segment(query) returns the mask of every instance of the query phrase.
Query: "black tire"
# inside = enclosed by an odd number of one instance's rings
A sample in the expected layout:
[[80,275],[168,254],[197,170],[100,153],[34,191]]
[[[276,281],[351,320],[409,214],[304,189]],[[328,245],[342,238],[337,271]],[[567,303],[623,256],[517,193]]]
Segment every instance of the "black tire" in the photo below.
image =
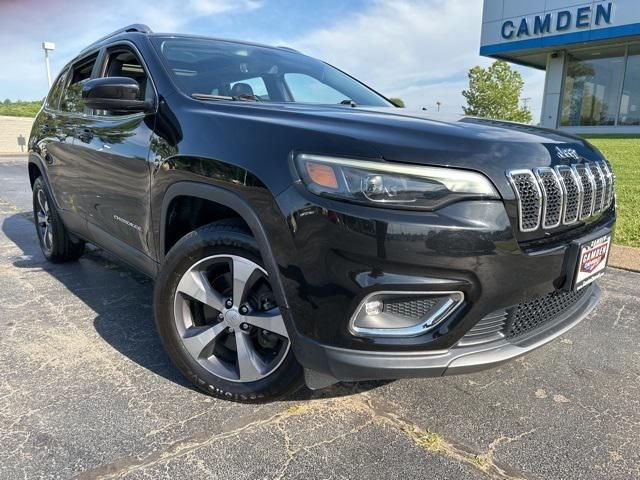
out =
[[41,249],[45,257],[50,261],[56,263],[75,261],[84,253],[85,245],[84,241],[73,238],[64,225],[58,213],[49,191],[42,177],[38,177],[34,182],[33,189],[33,211],[36,230]]
[[303,372],[290,347],[276,368],[264,378],[251,382],[230,381],[209,371],[189,354],[178,331],[174,313],[174,303],[179,282],[185,273],[202,260],[214,256],[231,255],[249,260],[263,268],[263,263],[255,240],[246,228],[233,221],[223,221],[204,226],[188,234],[177,242],[171,249],[166,258],[156,281],[154,292],[154,309],[156,326],[165,349],[178,369],[200,390],[215,397],[243,403],[255,403],[276,400],[296,391],[303,383]]

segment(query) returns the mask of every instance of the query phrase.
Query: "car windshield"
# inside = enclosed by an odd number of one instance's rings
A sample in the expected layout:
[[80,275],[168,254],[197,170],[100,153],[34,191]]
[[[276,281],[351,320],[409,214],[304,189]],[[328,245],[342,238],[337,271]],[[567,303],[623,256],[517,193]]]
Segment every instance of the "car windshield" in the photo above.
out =
[[153,42],[175,83],[186,94],[197,98],[246,100],[270,102],[287,102],[376,106],[392,107],[386,99],[351,77],[323,62],[284,48],[271,48],[211,39],[170,37],[153,37]]

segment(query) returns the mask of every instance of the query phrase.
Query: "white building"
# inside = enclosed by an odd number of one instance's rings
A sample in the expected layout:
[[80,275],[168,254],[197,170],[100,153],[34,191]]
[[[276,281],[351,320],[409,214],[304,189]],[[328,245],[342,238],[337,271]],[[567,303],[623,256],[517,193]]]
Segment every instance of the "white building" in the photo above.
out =
[[546,78],[541,123],[545,127],[566,129],[578,133],[640,133],[640,0],[484,0],[483,21],[480,53],[485,56],[546,70]]

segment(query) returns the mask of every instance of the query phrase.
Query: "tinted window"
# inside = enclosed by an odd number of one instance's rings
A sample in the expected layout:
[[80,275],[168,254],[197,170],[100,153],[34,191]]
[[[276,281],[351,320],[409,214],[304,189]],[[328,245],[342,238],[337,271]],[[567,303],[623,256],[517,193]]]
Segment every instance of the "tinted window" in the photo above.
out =
[[91,74],[96,60],[97,54],[90,59],[85,61],[71,68],[71,78],[68,82],[61,101],[60,109],[67,112],[82,113],[84,110],[84,102],[82,98],[82,86],[91,78]]
[[63,70],[55,82],[49,93],[46,103],[47,107],[55,110],[59,108],[60,101],[66,78],[67,70]]
[[[392,107],[390,103],[370,89],[342,72],[318,60],[285,49],[264,47],[210,39],[192,38],[151,37],[154,44],[179,89],[188,95],[199,94],[235,96],[231,89],[240,82],[246,84],[234,90],[248,95],[256,95],[263,101],[320,103],[336,104],[349,99],[361,105]],[[289,79],[296,91],[286,86]],[[299,77],[291,76],[299,73]]]
[[[119,47],[109,51],[107,63],[104,72],[104,77],[126,77],[136,80],[141,89],[137,100],[145,100],[147,96],[152,95],[152,88],[147,74],[141,62],[135,53],[125,48]],[[122,114],[119,112],[113,112],[97,111],[96,114]]]
[[284,75],[285,80],[294,101],[308,103],[339,103],[347,98],[341,92],[321,82],[315,78],[305,74],[297,73],[288,73]]

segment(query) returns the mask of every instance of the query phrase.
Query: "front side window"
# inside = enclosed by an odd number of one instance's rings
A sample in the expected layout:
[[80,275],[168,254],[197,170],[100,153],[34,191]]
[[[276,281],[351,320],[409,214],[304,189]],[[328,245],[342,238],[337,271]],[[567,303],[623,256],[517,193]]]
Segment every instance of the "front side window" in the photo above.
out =
[[562,107],[562,126],[592,126],[615,125],[619,102],[619,92],[624,74],[625,60],[625,48],[616,48],[604,49],[597,51],[590,50],[583,53],[578,52],[570,55],[568,59],[563,102]]
[[82,86],[91,78],[91,74],[97,58],[97,54],[87,60],[84,60],[71,68],[70,73],[71,78],[67,80],[67,86],[62,97],[60,104],[60,109],[65,112],[80,113],[84,112],[84,102],[82,98]]
[[635,126],[640,125],[640,45],[630,46],[622,95],[619,121],[618,125]]
[[210,39],[158,37],[151,37],[155,47],[178,88],[188,96],[198,94],[237,97],[250,97],[256,101],[338,104],[350,100],[359,105],[393,107],[385,98],[344,73],[320,61],[286,49],[264,47]]
[[[104,77],[126,77],[136,80],[140,88],[139,94],[137,100],[143,101],[153,95],[153,90],[148,76],[141,62],[135,53],[126,47],[116,47],[108,51],[108,59],[104,71]],[[126,112],[94,111],[95,115],[113,115],[126,114]]]

